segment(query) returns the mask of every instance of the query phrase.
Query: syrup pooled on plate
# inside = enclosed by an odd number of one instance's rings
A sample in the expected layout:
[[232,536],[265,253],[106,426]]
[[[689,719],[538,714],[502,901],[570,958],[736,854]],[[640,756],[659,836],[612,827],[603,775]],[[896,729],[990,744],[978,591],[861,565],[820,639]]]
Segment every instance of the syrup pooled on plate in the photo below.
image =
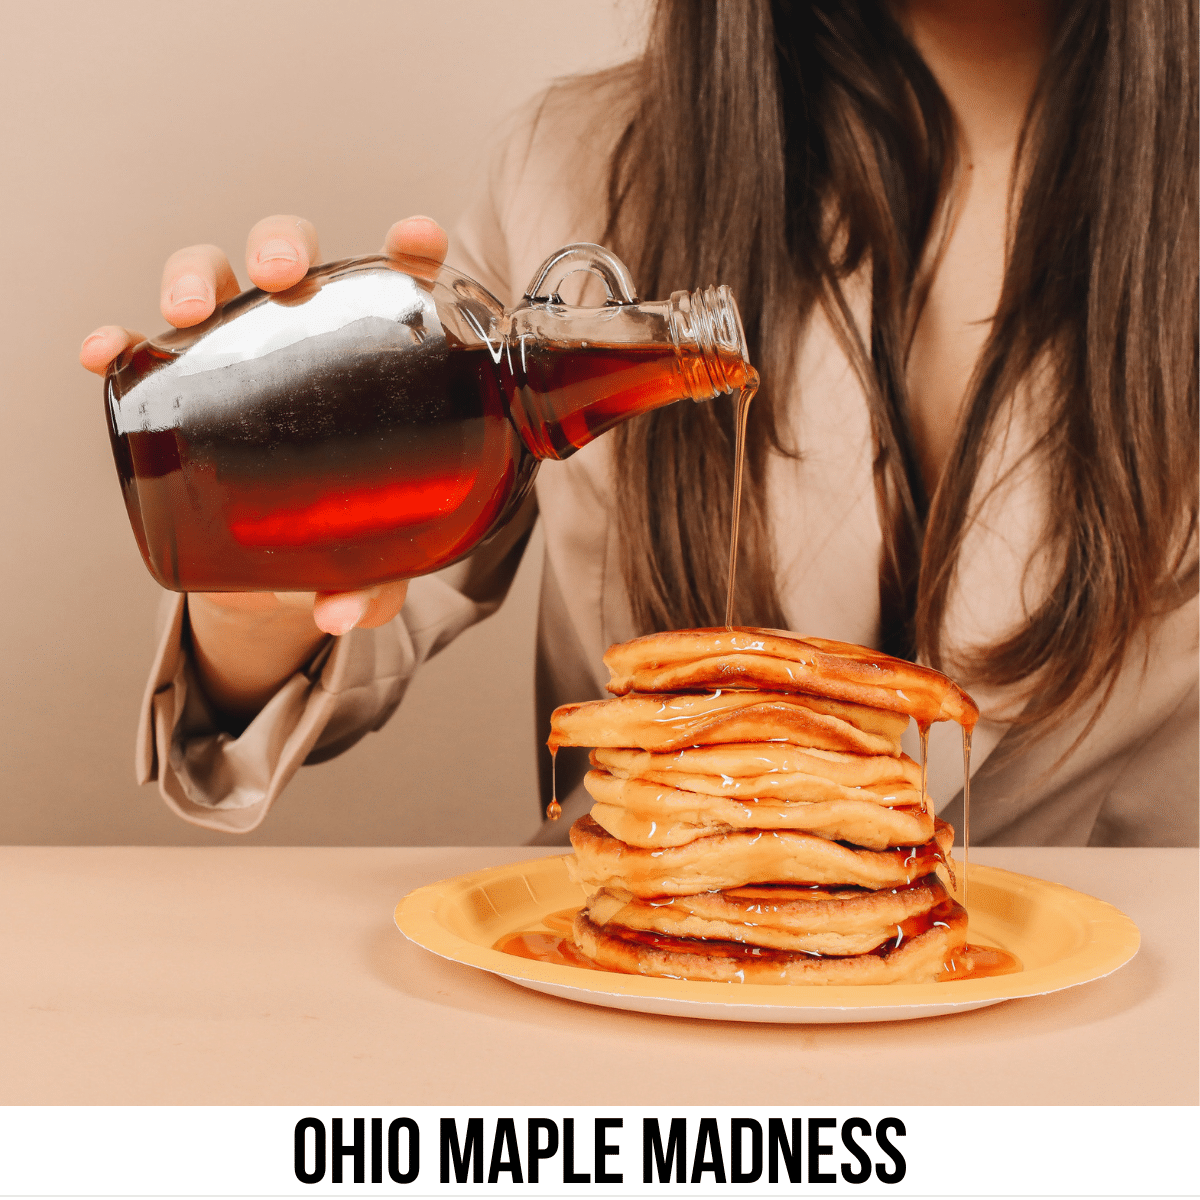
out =
[[[578,908],[567,908],[548,915],[542,920],[549,930],[525,930],[505,935],[495,943],[494,949],[513,956],[549,964],[625,973],[601,966],[585,956],[572,942],[570,932]],[[1019,972],[1023,968],[1017,957],[1002,949],[968,944],[946,964],[936,982],[952,982],[991,977]],[[728,957],[762,957],[765,952],[743,944],[704,942],[694,939],[673,938],[645,932],[627,931],[622,937],[656,946],[668,946],[689,952],[718,953]],[[875,954],[884,956],[908,938],[914,937],[930,928],[938,918],[939,909],[904,922],[898,927],[896,939],[889,939],[876,949]]]
[[549,927],[549,931],[529,930],[508,934],[495,943],[494,948],[504,953],[536,961],[558,965],[577,966],[593,969],[601,969],[574,946],[570,936],[575,915],[580,911],[578,907],[565,909],[549,914],[542,919],[543,924]]
[[1007,951],[997,948],[973,945],[969,943],[944,967],[936,982],[953,982],[1007,975],[1021,972],[1024,968],[1019,958]]
[[537,931],[524,931],[507,935],[495,944],[494,948],[506,954],[548,964],[564,966],[576,966],[591,969],[603,969],[583,955],[574,945],[569,935]]

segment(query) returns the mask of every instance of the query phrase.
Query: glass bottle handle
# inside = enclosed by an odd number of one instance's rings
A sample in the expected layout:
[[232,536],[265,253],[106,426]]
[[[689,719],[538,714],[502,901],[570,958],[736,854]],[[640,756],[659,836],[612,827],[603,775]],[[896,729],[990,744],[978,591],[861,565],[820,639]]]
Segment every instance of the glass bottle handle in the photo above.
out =
[[606,305],[618,306],[638,304],[637,296],[628,268],[613,253],[601,246],[589,243],[575,243],[559,249],[543,263],[525,293],[524,300],[529,303],[564,304],[558,291],[565,277],[579,271],[588,271],[599,277],[604,284],[607,295]]

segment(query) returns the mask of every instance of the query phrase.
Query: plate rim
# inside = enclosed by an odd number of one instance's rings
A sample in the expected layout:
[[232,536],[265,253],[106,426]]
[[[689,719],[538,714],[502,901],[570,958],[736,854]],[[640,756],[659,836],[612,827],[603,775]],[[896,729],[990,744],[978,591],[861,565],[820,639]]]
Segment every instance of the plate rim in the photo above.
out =
[[873,1009],[947,1009],[1045,995],[1104,978],[1132,960],[1140,949],[1140,932],[1133,920],[1112,904],[1061,884],[983,864],[969,864],[968,880],[1013,892],[1030,888],[1053,895],[1083,917],[1090,935],[1087,941],[1063,960],[1010,975],[942,983],[853,985],[757,984],[669,979],[540,962],[509,955],[454,933],[439,920],[436,908],[469,888],[555,869],[572,856],[564,853],[483,868],[414,889],[397,902],[393,916],[397,928],[409,941],[438,956],[518,983],[552,984],[580,992],[579,1002],[587,1002],[590,993],[626,1000],[661,1000],[698,1009],[717,1005],[732,1009],[867,1011]]

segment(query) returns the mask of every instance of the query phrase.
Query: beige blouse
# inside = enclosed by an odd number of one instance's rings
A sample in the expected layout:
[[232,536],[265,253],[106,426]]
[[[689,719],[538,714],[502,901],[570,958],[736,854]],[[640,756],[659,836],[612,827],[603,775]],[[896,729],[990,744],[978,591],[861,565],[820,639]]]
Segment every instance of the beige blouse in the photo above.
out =
[[[537,676],[539,730],[556,704],[602,697],[607,674],[600,659],[607,645],[636,635],[621,577],[611,504],[609,439],[603,437],[566,461],[542,464],[533,501],[499,537],[463,563],[411,583],[404,610],[390,625],[330,639],[307,670],[289,680],[238,738],[218,730],[184,648],[185,597],[168,596],[165,627],[144,699],[137,749],[138,778],[158,781],[163,798],[183,818],[209,828],[240,833],[257,827],[298,767],[336,755],[387,721],[416,669],[461,631],[494,611],[506,594],[535,518],[544,526],[545,558],[539,620]],[[1092,714],[1091,705],[1051,733],[1010,726],[1012,707],[1004,693],[969,688],[982,709],[972,757],[971,840],[999,844],[1195,845],[1198,837],[1198,607],[1194,599],[1142,634],[1101,716],[1077,749],[1060,761]],[[805,334],[789,404],[790,434],[801,458],[771,458],[766,485],[773,523],[779,590],[790,629],[873,646],[879,637],[878,574],[882,542],[871,472],[872,446],[865,398],[830,329],[818,315]],[[602,238],[603,170],[621,104],[593,86],[560,85],[519,115],[495,156],[486,186],[458,229],[448,260],[511,304],[547,255],[564,243]],[[1032,459],[1005,477],[1006,466],[1022,459],[1024,397],[989,453],[947,617],[949,644],[962,650],[995,641],[1014,626],[1037,597],[1041,574],[1031,556],[1043,520],[1045,467]],[[941,726],[932,733],[930,789],[945,816],[960,821],[962,771],[957,729]],[[591,805],[581,786],[583,763],[561,755],[557,788],[565,819],[544,825],[537,842],[565,842],[568,825]]]

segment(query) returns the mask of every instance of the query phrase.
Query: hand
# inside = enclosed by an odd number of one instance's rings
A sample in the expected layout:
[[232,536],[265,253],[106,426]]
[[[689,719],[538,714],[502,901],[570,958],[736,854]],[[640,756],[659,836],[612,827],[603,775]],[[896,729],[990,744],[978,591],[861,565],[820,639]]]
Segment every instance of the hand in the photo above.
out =
[[[210,698],[231,713],[246,715],[256,711],[287,677],[307,661],[326,634],[341,635],[356,627],[375,628],[395,618],[404,603],[408,581],[398,580],[358,591],[307,593],[195,593],[188,603],[197,663]],[[197,245],[177,251],[165,263],[160,290],[160,308],[165,319],[177,328],[187,328],[208,319],[217,306],[239,295],[238,280],[224,252],[214,245]],[[310,221],[290,215],[275,215],[259,222],[250,230],[246,247],[246,270],[253,284],[270,293],[284,290],[298,283],[319,257],[317,231]],[[449,239],[432,219],[416,216],[394,223],[384,239],[383,253],[389,256],[415,255],[441,262]],[[100,377],[126,348],[144,340],[144,335],[115,324],[95,329],[81,344],[80,362]]]

